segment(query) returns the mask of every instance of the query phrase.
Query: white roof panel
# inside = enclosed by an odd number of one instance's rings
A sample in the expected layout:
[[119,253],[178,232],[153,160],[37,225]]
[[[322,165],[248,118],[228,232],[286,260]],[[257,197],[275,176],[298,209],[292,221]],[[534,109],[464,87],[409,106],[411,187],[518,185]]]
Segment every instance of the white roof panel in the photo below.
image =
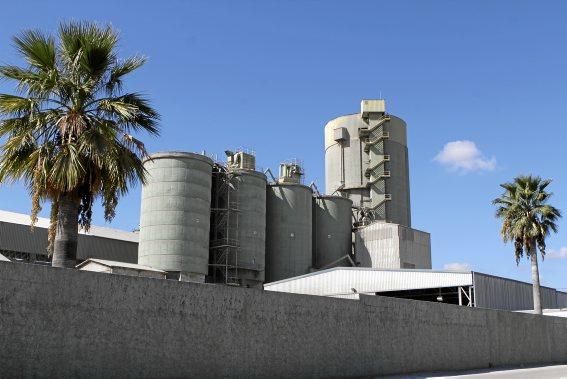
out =
[[165,274],[167,272],[147,266],[135,264],[106,260],[90,258],[76,266],[76,268],[82,268],[90,263],[97,263],[108,267],[125,268],[132,269],[140,271],[149,271],[163,273]]
[[7,258],[1,254],[0,255],[0,261],[12,262],[10,260],[10,259]]
[[472,273],[468,271],[445,271],[409,269],[403,270],[348,267],[341,267],[320,271],[305,275],[265,284],[264,289],[270,291],[285,292],[323,296],[342,297],[346,295],[365,293],[372,294],[379,292],[462,286],[472,286]]
[[[134,242],[138,243],[139,237],[138,233],[130,232],[122,230],[92,225],[88,233],[82,230],[78,231],[81,234],[98,237]],[[0,210],[0,222],[10,223],[31,226],[31,220],[29,215],[18,213]],[[41,228],[49,228],[49,219],[45,218],[39,218],[35,226]]]

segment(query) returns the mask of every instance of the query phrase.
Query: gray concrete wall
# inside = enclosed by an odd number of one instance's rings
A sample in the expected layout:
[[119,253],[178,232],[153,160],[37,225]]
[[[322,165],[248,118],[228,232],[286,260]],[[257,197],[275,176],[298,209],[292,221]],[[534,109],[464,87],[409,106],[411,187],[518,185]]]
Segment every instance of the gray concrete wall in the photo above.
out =
[[0,376],[36,376],[51,377],[74,376],[213,377],[311,377],[364,376],[421,371],[466,369],[506,365],[567,362],[567,319],[362,295],[359,301],[269,292],[240,288],[122,276],[5,262],[0,262]]

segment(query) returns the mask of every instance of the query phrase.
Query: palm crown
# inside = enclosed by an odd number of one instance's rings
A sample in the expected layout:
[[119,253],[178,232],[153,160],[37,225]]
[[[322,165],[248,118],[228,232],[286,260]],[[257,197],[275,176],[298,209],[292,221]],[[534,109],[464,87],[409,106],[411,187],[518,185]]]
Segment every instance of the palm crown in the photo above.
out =
[[500,186],[505,190],[501,196],[492,202],[497,205],[496,216],[503,220],[501,234],[505,242],[514,241],[516,259],[517,263],[525,253],[528,257],[532,254],[537,254],[536,245],[543,257],[545,253],[545,238],[552,232],[557,232],[557,226],[556,222],[561,216],[561,212],[556,208],[546,203],[553,194],[545,191],[552,180],[543,180],[539,177],[529,176],[519,176],[510,183],[505,183]]
[[59,26],[57,44],[54,38],[37,31],[27,31],[14,38],[15,47],[27,63],[27,67],[0,66],[0,77],[17,83],[17,95],[0,94],[0,136],[5,138],[0,157],[0,182],[8,180],[24,180],[32,195],[32,225],[36,221],[43,202],[47,200],[52,202],[50,234],[50,247],[54,237],[59,206],[63,197],[72,199],[77,206],[78,223],[87,230],[90,226],[93,202],[100,196],[104,209],[105,219],[111,220],[114,216],[118,198],[127,192],[130,185],[144,179],[142,160],[146,155],[144,145],[131,134],[141,131],[154,135],[160,134],[157,124],[159,115],[140,93],[125,93],[122,86],[124,77],[144,64],[146,59],[138,56],[119,61],[115,54],[118,38],[112,27],[101,27],[91,23],[66,23]]

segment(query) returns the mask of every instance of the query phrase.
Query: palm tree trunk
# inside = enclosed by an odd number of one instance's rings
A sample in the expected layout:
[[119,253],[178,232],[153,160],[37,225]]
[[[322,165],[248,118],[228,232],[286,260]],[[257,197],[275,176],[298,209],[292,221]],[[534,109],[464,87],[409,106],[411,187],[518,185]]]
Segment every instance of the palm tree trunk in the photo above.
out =
[[536,314],[542,314],[541,295],[540,282],[538,265],[537,250],[534,240],[530,253],[531,266],[533,289],[533,294],[534,310]]
[[79,199],[72,194],[65,194],[59,197],[59,208],[57,222],[57,229],[54,244],[52,263],[52,267],[64,267],[71,268],[75,267],[76,263],[78,239],[78,221]]

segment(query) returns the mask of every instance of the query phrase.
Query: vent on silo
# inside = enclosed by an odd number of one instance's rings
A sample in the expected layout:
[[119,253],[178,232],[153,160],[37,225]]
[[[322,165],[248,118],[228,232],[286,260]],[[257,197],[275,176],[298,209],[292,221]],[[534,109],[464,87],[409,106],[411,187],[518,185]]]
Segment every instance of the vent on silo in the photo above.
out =
[[364,118],[368,117],[370,113],[385,113],[385,101],[383,100],[362,100],[361,103],[361,117]]
[[256,169],[255,160],[255,156],[251,153],[246,152],[242,151],[234,152],[226,150],[225,153],[227,156],[227,165],[229,169],[237,169],[254,170]]
[[299,184],[302,182],[302,178],[304,174],[304,172],[299,162],[294,161],[292,162],[285,162],[280,164],[278,183],[282,184],[285,183]]

